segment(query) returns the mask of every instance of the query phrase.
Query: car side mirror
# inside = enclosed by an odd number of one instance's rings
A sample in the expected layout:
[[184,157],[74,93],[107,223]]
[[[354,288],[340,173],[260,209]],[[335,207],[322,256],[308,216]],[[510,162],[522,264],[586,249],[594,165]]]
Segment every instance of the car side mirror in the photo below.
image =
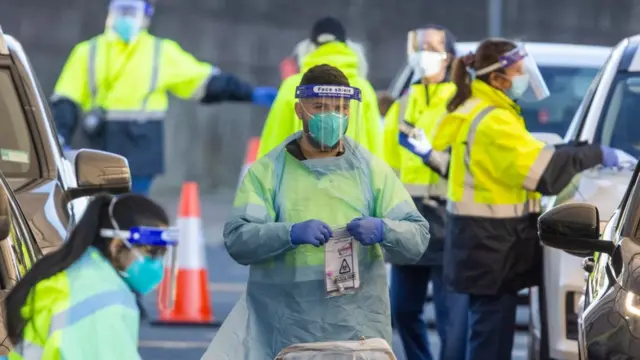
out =
[[539,237],[542,243],[550,247],[563,250],[573,255],[583,257],[591,256],[595,252],[601,252],[611,255],[615,249],[614,244],[610,241],[600,240],[600,234],[599,230],[600,222],[598,209],[593,205],[585,203],[570,203],[560,205],[551,209],[539,217],[538,222],[538,231]]
[[91,196],[103,192],[107,192],[113,194],[119,194],[129,192],[131,188],[131,176],[128,161],[122,156],[107,152],[97,150],[84,149],[65,153],[67,158],[74,165],[77,181],[77,186],[68,190],[68,195],[71,200],[86,196]]
[[548,145],[557,145],[563,143],[563,139],[558,134],[549,132],[532,132],[531,135],[533,136],[538,140],[543,142]]

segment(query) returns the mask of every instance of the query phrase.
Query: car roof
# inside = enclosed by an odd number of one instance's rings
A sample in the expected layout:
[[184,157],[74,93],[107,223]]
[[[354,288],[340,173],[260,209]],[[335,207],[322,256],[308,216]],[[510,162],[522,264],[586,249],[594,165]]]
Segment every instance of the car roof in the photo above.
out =
[[[587,67],[600,68],[605,62],[611,52],[612,48],[604,46],[554,43],[531,42],[526,44],[527,49],[534,57],[537,63],[541,66],[574,67]],[[458,42],[456,45],[459,56],[467,53],[472,52],[477,48],[478,42]]]

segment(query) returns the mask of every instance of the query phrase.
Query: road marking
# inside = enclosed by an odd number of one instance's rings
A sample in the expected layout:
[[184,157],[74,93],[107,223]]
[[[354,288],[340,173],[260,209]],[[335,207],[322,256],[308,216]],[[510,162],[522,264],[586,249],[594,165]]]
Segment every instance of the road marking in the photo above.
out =
[[240,293],[244,292],[246,288],[246,283],[227,283],[209,282],[208,285],[210,291],[217,292],[221,292]]
[[140,340],[139,343],[139,347],[163,348],[172,349],[181,349],[198,348],[202,348],[206,349],[210,345],[210,341],[179,341],[157,340]]

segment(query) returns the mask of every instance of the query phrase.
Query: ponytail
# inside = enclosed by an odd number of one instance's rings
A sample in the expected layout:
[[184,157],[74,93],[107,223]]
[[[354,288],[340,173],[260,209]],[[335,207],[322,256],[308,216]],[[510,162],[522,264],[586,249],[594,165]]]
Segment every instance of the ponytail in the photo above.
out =
[[13,288],[4,300],[5,306],[5,322],[7,330],[7,335],[14,345],[21,341],[25,323],[30,320],[22,317],[21,310],[25,304],[31,291],[39,282],[67,269],[84,254],[87,249],[94,243],[99,235],[99,229],[106,217],[108,221],[108,207],[111,201],[112,197],[108,195],[98,195],[90,202],[78,223],[68,236],[68,240],[57,250],[39,259],[17,284]]
[[447,111],[452,112],[454,111],[467,100],[471,97],[471,76],[468,69],[474,69],[475,56],[472,52],[464,56],[456,58],[452,65],[451,76],[452,81],[456,86],[456,92],[447,105]]

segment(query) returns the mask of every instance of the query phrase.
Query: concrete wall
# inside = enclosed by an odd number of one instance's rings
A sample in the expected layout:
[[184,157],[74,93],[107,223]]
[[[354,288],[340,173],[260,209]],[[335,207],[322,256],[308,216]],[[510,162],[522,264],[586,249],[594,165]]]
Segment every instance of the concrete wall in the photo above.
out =
[[[174,39],[196,56],[257,84],[278,86],[279,82],[278,63],[298,41],[307,36],[311,24],[320,16],[333,15],[343,20],[350,37],[366,44],[370,68],[370,79],[376,88],[385,89],[404,60],[406,30],[431,22],[445,24],[462,40],[478,40],[487,35],[487,0],[329,0],[313,1],[291,0],[159,0],[152,28],[154,34]],[[177,188],[184,179],[196,179],[204,188],[235,187],[244,155],[246,140],[251,136],[259,135],[267,111],[247,105],[229,104],[205,107],[190,103],[173,100],[166,125],[167,135],[167,174],[154,184],[156,190]],[[640,31],[640,0],[504,0],[502,24],[505,36],[521,38],[531,41],[550,41],[613,45],[620,39]],[[68,53],[74,44],[103,31],[107,0],[0,0],[0,24],[23,43],[37,71],[45,91],[50,92]]]

